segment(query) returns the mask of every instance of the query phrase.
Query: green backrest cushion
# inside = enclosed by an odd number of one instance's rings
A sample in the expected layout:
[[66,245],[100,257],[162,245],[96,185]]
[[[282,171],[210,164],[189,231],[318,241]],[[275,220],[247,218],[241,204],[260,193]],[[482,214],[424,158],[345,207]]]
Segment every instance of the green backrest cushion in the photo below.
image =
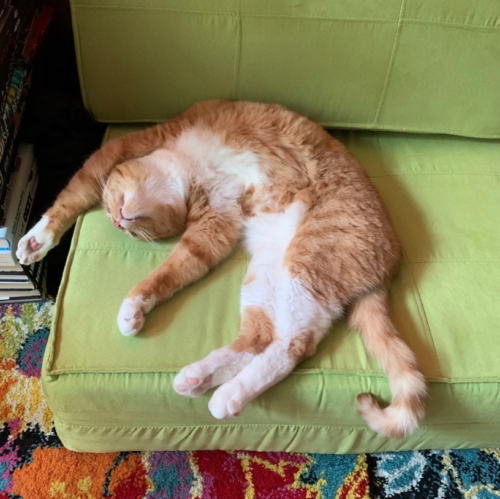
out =
[[247,0],[71,0],[75,38],[83,96],[88,109],[96,119],[107,122],[155,122],[171,118],[196,101],[212,98],[224,98],[279,102],[329,127],[454,134],[482,138],[500,138],[500,0]]

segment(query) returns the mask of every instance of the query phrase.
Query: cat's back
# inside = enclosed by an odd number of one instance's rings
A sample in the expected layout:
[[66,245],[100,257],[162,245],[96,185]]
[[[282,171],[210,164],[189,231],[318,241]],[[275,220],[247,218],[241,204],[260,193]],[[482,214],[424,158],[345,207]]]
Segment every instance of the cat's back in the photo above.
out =
[[313,188],[316,197],[326,199],[334,196],[377,197],[362,167],[344,146],[313,121],[278,104],[237,101],[211,100],[200,102],[192,106],[175,120],[178,130],[176,147],[199,161],[227,173],[235,174],[235,168],[245,179],[245,186],[260,183],[259,178],[288,196],[307,188]]
[[[213,152],[213,146],[225,147],[237,154],[248,152],[259,158],[260,169],[273,183],[294,185],[299,189],[325,175],[324,167],[335,171],[335,163],[340,158],[344,168],[360,172],[359,165],[345,159],[353,159],[346,149],[320,126],[307,118],[280,105],[276,104],[236,101],[211,100],[195,104],[178,118],[182,124],[178,140],[184,150],[199,148],[199,143],[204,142],[204,150],[209,143]],[[334,171],[330,171],[329,175],[335,175]]]
[[193,128],[208,131],[219,135],[227,145],[236,145],[243,147],[257,148],[262,146],[283,145],[300,149],[305,146],[318,144],[328,138],[328,134],[318,125],[307,118],[278,104],[241,101],[211,100],[196,103],[178,117],[182,124],[183,131]]

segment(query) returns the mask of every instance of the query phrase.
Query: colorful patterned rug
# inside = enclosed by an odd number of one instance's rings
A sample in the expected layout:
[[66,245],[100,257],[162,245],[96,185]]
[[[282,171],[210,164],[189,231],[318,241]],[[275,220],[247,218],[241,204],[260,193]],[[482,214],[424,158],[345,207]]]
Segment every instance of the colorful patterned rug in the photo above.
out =
[[413,452],[351,455],[334,455],[211,451],[195,452],[173,452],[89,454],[72,453],[63,447],[54,431],[51,413],[43,397],[40,379],[42,358],[48,336],[53,303],[0,306],[0,499],[297,499],[360,499],[377,498],[414,499],[491,498],[500,497],[500,449]]

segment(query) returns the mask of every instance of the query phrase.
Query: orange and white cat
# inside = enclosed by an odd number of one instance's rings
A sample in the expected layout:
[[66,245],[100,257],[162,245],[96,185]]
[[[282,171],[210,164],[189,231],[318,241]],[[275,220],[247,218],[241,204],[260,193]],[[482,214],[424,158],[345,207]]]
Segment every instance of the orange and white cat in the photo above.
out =
[[313,354],[333,321],[346,314],[388,376],[394,398],[388,408],[381,408],[371,394],[358,395],[358,408],[372,429],[392,438],[413,433],[425,414],[426,385],[412,352],[398,335],[388,315],[387,288],[400,260],[400,246],[380,197],[359,164],[340,143],[313,122],[278,105],[209,100],[195,105],[173,120],[108,142],[87,160],[43,217],[20,241],[17,256],[24,265],[42,258],[59,240],[80,214],[101,200],[116,228],[144,241],[184,234],[164,263],[129,292],[118,313],[118,326],[123,335],[135,335],[143,327],[145,314],[191,282],[199,279],[229,254],[241,239],[252,257],[241,293],[241,322],[239,335],[232,344],[211,352],[206,358],[183,368],[173,382],[178,394],[195,397],[218,385],[208,405],[215,418],[236,417],[250,401],[290,374],[300,361]]

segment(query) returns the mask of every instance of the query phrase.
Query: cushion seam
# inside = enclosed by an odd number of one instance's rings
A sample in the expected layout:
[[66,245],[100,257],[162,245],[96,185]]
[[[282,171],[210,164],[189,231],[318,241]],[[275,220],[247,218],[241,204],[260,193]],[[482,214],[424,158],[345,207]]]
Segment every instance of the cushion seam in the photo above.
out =
[[162,8],[158,7],[150,7],[128,6],[127,7],[116,5],[93,5],[76,3],[73,1],[74,8],[81,8],[93,10],[116,10],[127,11],[158,12],[164,12],[178,14],[199,15],[203,16],[226,17],[234,17],[235,11],[229,11],[223,12],[219,11],[191,10]]
[[241,58],[242,34],[241,6],[241,0],[238,0],[238,4],[236,20],[236,32],[235,55],[233,73],[233,88],[232,92],[233,96],[233,99],[237,99],[239,87],[240,70]]
[[[80,368],[61,368],[50,371],[49,375],[56,375],[91,374],[148,374],[177,374],[181,369],[182,367],[162,370],[140,369],[129,370],[123,369],[110,370],[112,369],[105,370],[101,367],[84,367]],[[385,374],[379,371],[345,371],[330,369],[302,369],[292,372],[289,376],[300,375],[312,375],[327,374],[352,376],[367,375],[379,378],[386,378]]]
[[[102,368],[61,369],[57,369],[44,373],[48,376],[98,375],[173,375],[178,373],[181,368],[159,371],[145,370],[135,370],[131,371],[121,370],[114,370],[103,371]],[[347,377],[362,377],[386,380],[387,376],[383,373],[378,371],[336,371],[332,369],[325,369],[321,370],[315,369],[305,369],[292,372],[290,376],[320,376]],[[472,383],[475,384],[479,383],[496,384],[500,383],[500,377],[491,378],[477,377],[455,378],[446,377],[426,376],[427,381],[435,384],[440,383],[448,385],[468,384]]]
[[404,23],[426,24],[435,25],[439,25],[445,27],[471,29],[477,30],[486,29],[499,30],[500,26],[492,26],[482,25],[470,23],[461,23],[445,21],[438,21],[427,19],[408,18],[404,19]]
[[[134,6],[106,5],[100,5],[77,3],[73,0],[72,1],[74,8],[80,8],[102,10],[142,11],[146,12],[151,11],[186,14],[222,16],[231,17],[236,13],[232,10],[224,11],[196,10],[154,7]],[[341,17],[309,16],[300,16],[272,14],[244,13],[240,13],[242,8],[238,7],[241,17],[254,18],[304,20],[363,23],[381,23],[392,24],[399,21],[399,18],[363,18]],[[402,17],[400,21],[423,24],[435,24],[450,27],[481,29],[500,29],[500,26],[492,26],[470,23],[462,23],[429,19],[407,18]]]
[[388,67],[383,89],[373,122],[374,127],[378,124],[380,117],[382,113],[382,109],[385,103],[385,99],[387,94],[394,66],[400,39],[404,13],[406,5],[406,0],[401,0],[400,11],[395,34]]
[[452,175],[477,176],[500,176],[500,172],[492,173],[486,173],[464,172],[409,172],[407,173],[386,174],[380,175],[372,175],[368,174],[369,178],[382,178],[389,177],[412,176],[423,176]]
[[[81,8],[101,10],[113,10],[155,12],[167,12],[169,13],[208,16],[234,17],[236,11],[217,11],[195,10],[176,9],[153,7],[145,7],[109,5],[94,5],[74,3],[75,8]],[[343,22],[364,23],[368,24],[373,23],[387,23],[394,24],[398,19],[377,19],[363,18],[359,19],[355,18],[329,17],[313,16],[309,17],[263,14],[259,14],[241,13],[241,17],[252,18],[256,18],[279,19],[325,21],[330,22],[334,21]]]
[[415,264],[420,264],[449,263],[496,263],[500,262],[500,259],[489,259],[485,260],[434,260],[426,261],[416,260],[408,261],[410,260],[405,260],[406,263]]
[[[90,111],[89,103],[87,95],[87,90],[85,84],[85,80],[83,76],[83,69],[81,45],[80,40],[80,36],[78,26],[77,18],[73,14],[72,19],[72,24],[74,35],[75,49],[77,62],[77,66],[82,97],[85,108]],[[74,0],[71,0],[72,7],[74,7]]]
[[[257,427],[255,428],[274,426],[272,427],[299,428],[319,428],[336,430],[344,428],[349,428],[373,431],[365,426],[337,426],[315,425],[301,425],[272,423],[250,423],[210,425],[191,425],[159,426],[155,425],[149,426],[109,425],[95,426],[97,425],[81,425],[69,424],[58,421],[55,425],[61,425],[70,428],[130,428],[153,429],[183,429],[190,428],[194,429],[209,428],[219,429],[228,428],[240,428]],[[420,428],[425,428],[425,426],[420,426]]]
[[[56,421],[56,427],[59,425],[69,428],[87,428],[91,429],[100,428],[115,428],[146,429],[183,429],[190,428],[194,429],[209,428],[219,429],[232,428],[236,428],[249,429],[249,427],[264,428],[274,427],[281,428],[296,428],[300,429],[304,428],[315,429],[329,429],[333,430],[344,429],[353,429],[373,432],[369,427],[361,425],[358,426],[354,425],[337,426],[317,425],[286,424],[274,423],[251,423],[208,425],[199,424],[193,425],[175,425],[170,426],[148,425],[135,426],[125,425],[80,425],[64,423],[60,421]],[[498,423],[492,422],[469,422],[465,423],[436,423],[418,426],[420,430],[436,427],[482,425],[493,425],[498,426]]]
[[[413,295],[417,305],[419,311],[419,315],[425,331],[427,338],[427,342],[432,348],[434,356],[434,362],[437,367],[439,373],[442,377],[442,372],[439,361],[435,344],[429,322],[417,284],[413,271],[410,264],[406,264],[405,266],[408,270],[409,275],[413,283],[412,290]],[[405,260],[408,260],[403,247],[403,253]]]

